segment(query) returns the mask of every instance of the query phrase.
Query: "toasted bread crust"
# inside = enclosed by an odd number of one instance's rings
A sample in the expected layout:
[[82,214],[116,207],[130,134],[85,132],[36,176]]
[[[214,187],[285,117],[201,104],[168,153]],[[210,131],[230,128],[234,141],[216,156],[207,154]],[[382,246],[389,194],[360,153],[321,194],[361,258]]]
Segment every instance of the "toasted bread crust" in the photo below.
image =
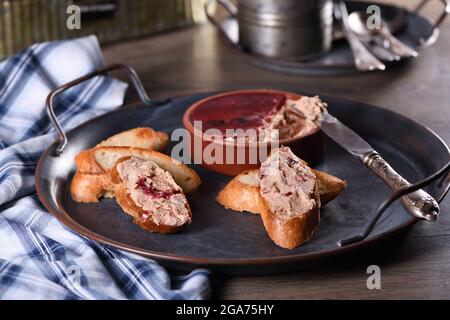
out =
[[[160,225],[155,224],[150,218],[146,219],[141,219],[144,213],[143,209],[136,205],[127,192],[125,186],[121,183],[115,185],[115,194],[116,200],[122,210],[134,218],[134,222],[142,228],[148,231],[158,233],[174,233],[179,231],[184,228],[185,225],[179,226],[172,226],[160,224]],[[192,216],[190,208],[188,208],[190,216]]]
[[241,212],[245,211],[250,213],[259,214],[260,209],[259,182],[255,184],[251,182],[252,178],[252,175],[257,174],[258,170],[250,170],[242,173],[235,177],[226,185],[224,189],[220,191],[216,198],[216,201],[228,209]]
[[168,136],[166,133],[153,130],[153,128],[143,127],[136,128],[121,132],[106,139],[99,143],[96,147],[111,146],[120,146],[137,147],[150,150],[155,150],[160,152],[164,151],[167,146],[168,142]]
[[96,174],[100,174],[104,172],[95,160],[93,154],[95,148],[110,146],[135,147],[150,150],[163,151],[166,149],[168,142],[168,135],[163,132],[156,131],[151,128],[136,128],[121,132],[102,141],[93,148],[81,151],[75,158],[75,161],[78,171],[82,173]]
[[98,163],[94,160],[93,153],[94,149],[88,149],[80,152],[75,158],[75,163],[77,168],[77,172],[79,172],[85,174],[100,174],[105,173],[104,171]]
[[281,219],[271,212],[268,205],[262,196],[260,200],[260,211],[262,220],[265,228],[270,238],[278,245],[286,249],[292,249],[300,245],[310,239],[320,222],[320,201],[317,184],[316,184],[314,198],[317,204],[314,208],[298,217],[296,217],[289,219]]
[[336,198],[347,186],[347,182],[325,172],[320,171],[312,169],[313,172],[317,178],[320,197],[322,207]]
[[98,202],[99,198],[103,196],[107,197],[111,197],[112,193],[114,190],[114,185],[113,185],[109,175],[104,173],[102,174],[84,174],[76,171],[71,183],[70,190],[73,200],[77,202],[86,203]]

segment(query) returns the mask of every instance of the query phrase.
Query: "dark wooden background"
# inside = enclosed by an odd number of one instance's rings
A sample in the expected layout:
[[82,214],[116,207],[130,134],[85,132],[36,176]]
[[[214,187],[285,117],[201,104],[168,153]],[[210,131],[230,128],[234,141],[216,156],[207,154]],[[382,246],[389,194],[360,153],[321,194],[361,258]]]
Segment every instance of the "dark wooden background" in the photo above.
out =
[[[448,121],[450,114],[450,19],[445,22],[438,42],[426,50],[415,60],[387,72],[335,77],[307,77],[284,75],[261,70],[241,60],[219,37],[213,27],[204,25],[154,37],[115,45],[103,48],[107,61],[127,63],[136,69],[142,78],[145,86],[151,97],[159,98],[196,92],[250,88],[276,88],[294,91],[326,94],[348,98],[380,106],[400,113],[424,124],[440,135],[446,142],[450,144],[450,126]],[[322,299],[348,298],[353,299],[368,298],[395,299],[400,298],[419,299],[450,298],[450,202],[447,198],[441,206],[441,214],[437,223],[419,222],[408,232],[384,244],[359,254],[348,256],[322,266],[292,274],[254,277],[233,277],[217,276],[214,281],[213,298],[240,299],[299,299],[303,298]],[[367,275],[366,268],[373,264],[379,265],[381,269],[381,290],[368,290],[366,286]],[[412,5],[414,1],[396,1],[405,5]],[[132,93],[130,100],[136,98]],[[430,15],[436,14],[430,9]]]

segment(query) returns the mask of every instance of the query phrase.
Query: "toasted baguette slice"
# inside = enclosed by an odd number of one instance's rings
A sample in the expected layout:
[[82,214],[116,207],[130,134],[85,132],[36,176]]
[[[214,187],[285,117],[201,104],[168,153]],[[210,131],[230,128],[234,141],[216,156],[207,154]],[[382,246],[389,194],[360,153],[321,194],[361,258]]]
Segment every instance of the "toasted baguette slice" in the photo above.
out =
[[317,179],[319,192],[320,195],[321,207],[323,207],[328,203],[335,199],[347,186],[347,182],[337,177],[325,172],[317,170],[311,169],[315,175]]
[[256,214],[260,214],[261,203],[260,205],[261,198],[259,194],[259,178],[258,176],[259,172],[258,168],[253,170],[245,171],[232,179],[217,195],[216,200],[219,204],[223,205],[225,208],[240,212],[244,211]]
[[311,238],[320,221],[320,198],[317,180],[314,174],[307,164],[292,153],[288,146],[273,150],[269,156],[262,164],[260,170],[260,185],[261,207],[260,212],[263,223],[268,234],[273,241],[278,245],[287,249],[293,249]]
[[[77,171],[72,181],[71,188],[71,192],[74,200],[78,202],[98,202],[99,197],[114,197],[114,186],[109,176],[94,159],[93,154],[93,148],[82,151],[75,157],[75,162],[77,167]],[[99,143],[96,147],[105,146],[127,146],[153,150],[162,151],[166,148],[168,141],[168,137],[166,133],[156,131],[151,128],[136,128],[130,130],[124,131],[113,136]]]
[[[116,200],[120,207],[128,214],[134,218],[134,222],[144,229],[148,231],[160,233],[173,233],[182,229],[186,224],[190,223],[192,215],[189,205],[180,187],[176,185],[171,175],[157,166],[154,162],[135,157],[124,158],[117,163],[113,170],[113,175],[118,177],[120,182],[115,185],[115,194]],[[162,189],[154,189],[161,186],[161,180],[165,189],[170,186],[177,192],[172,193],[166,197],[163,193]],[[150,188],[154,193],[147,193],[147,190],[142,191],[139,187],[139,180],[144,181],[142,188]],[[150,211],[145,211],[143,201],[151,205],[153,209],[146,209]],[[120,176],[119,170],[123,170],[123,175]],[[182,217],[181,221],[173,217]],[[131,192],[135,192],[135,199],[132,195]],[[123,165],[122,169],[118,169],[119,165]],[[148,177],[143,179],[138,177]]]
[[[259,169],[254,169],[252,170],[246,171],[233,178],[219,193],[216,198],[217,202],[225,207],[225,208],[240,212],[244,211],[256,214],[259,214],[260,207],[259,186]],[[312,169],[317,179],[321,204],[321,208],[337,197],[346,187],[346,182],[330,174]]]
[[106,172],[111,173],[117,163],[121,159],[129,157],[136,157],[152,161],[158,165],[161,168],[171,173],[175,181],[182,189],[186,193],[194,192],[199,186],[201,182],[200,178],[195,171],[184,164],[166,155],[156,151],[137,148],[123,147],[98,147],[93,150],[92,156],[96,163]]
[[124,146],[142,148],[144,149],[160,151],[160,152],[164,151],[167,146],[168,142],[168,136],[166,133],[153,130],[152,128],[147,128],[136,128],[125,131],[112,136],[105,140],[99,143],[96,147],[117,146]]
[[103,173],[102,168],[97,164],[93,158],[93,149],[97,147],[116,146],[141,148],[151,150],[160,151],[160,152],[164,151],[168,143],[168,135],[165,133],[156,131],[151,128],[137,128],[125,131],[124,131],[112,136],[96,145],[96,147],[82,151],[75,157],[75,163],[79,172],[89,174],[99,174]]
[[111,180],[110,175],[105,173],[101,174],[84,174],[76,171],[71,183],[70,190],[73,200],[77,202],[86,203],[98,202],[100,197],[104,197],[109,198],[114,197],[114,186]]

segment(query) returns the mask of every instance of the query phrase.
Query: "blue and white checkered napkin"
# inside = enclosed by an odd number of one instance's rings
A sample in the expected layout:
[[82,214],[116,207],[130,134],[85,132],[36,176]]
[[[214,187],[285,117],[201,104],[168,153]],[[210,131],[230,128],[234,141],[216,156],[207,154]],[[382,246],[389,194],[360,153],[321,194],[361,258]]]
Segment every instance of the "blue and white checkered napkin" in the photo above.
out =
[[[209,273],[205,270],[197,270],[186,276],[173,278],[156,262],[102,245],[79,236],[62,226],[40,203],[36,194],[34,182],[34,172],[39,156],[55,139],[55,135],[45,111],[45,99],[51,90],[67,82],[99,68],[104,64],[97,38],[92,36],[73,40],[37,44],[0,63],[0,299],[207,299],[210,290]],[[84,83],[63,94],[57,105],[56,112],[64,128],[68,129],[88,119],[116,108],[122,104],[127,84],[102,75]]]

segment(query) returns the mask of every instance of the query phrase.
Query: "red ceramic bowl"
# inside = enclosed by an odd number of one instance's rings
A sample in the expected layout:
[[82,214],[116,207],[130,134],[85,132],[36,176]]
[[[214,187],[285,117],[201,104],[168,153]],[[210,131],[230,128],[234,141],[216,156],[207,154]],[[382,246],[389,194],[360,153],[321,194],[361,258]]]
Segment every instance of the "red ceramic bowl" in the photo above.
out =
[[[197,102],[189,107],[185,112],[183,118],[183,125],[188,130],[190,137],[190,148],[189,153],[194,163],[199,163],[204,167],[213,171],[233,176],[250,169],[258,168],[272,147],[270,142],[246,143],[225,142],[222,140],[216,141],[209,136],[202,133],[205,129],[194,128],[194,120],[201,120],[203,124],[211,115],[214,119],[208,122],[221,126],[221,117],[225,118],[232,112],[235,116],[242,113],[244,120],[252,117],[252,112],[261,111],[261,106],[254,102],[262,97],[267,104],[267,98],[272,98],[275,105],[280,95],[293,100],[301,99],[301,95],[288,92],[273,90],[243,90],[224,93],[208,97]],[[288,146],[298,156],[312,165],[320,161],[325,152],[325,138],[319,127],[315,128],[301,136],[279,140],[279,145]],[[213,162],[208,155],[213,155]]]

